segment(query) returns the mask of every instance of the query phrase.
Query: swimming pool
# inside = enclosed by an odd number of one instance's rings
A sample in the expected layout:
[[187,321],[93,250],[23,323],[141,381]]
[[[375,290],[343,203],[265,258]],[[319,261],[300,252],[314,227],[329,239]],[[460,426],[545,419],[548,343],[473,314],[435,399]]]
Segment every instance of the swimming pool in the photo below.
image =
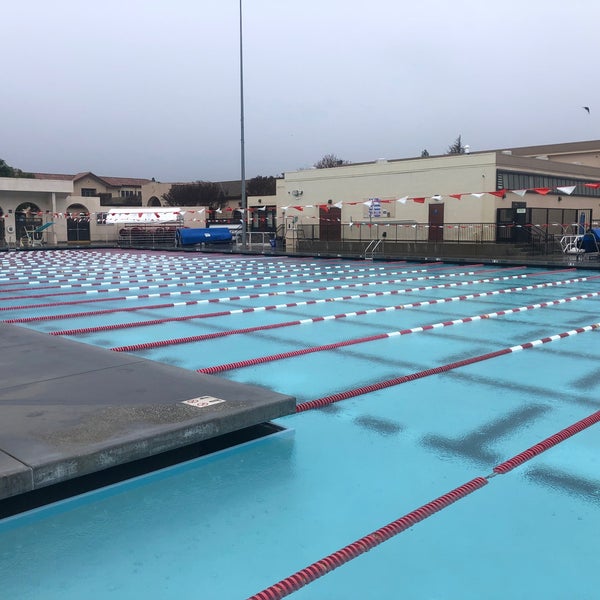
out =
[[[170,253],[49,251],[4,254],[0,289],[0,319],[106,348],[133,352],[150,359],[266,387],[296,396],[301,412],[278,420],[284,432],[0,522],[0,578],[4,596],[19,598],[247,598],[332,554],[330,571],[299,589],[293,596],[306,599],[595,598],[600,523],[599,426],[589,426],[504,474],[493,475],[496,466],[600,410],[598,311],[600,272],[473,265],[362,262],[274,257],[244,257]],[[472,480],[478,489],[416,523],[335,569],[338,551]]]

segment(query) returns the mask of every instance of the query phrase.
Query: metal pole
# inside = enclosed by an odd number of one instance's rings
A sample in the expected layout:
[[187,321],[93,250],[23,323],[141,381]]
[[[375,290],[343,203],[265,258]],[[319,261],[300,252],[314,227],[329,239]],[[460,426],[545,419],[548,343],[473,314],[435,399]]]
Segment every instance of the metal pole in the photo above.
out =
[[245,167],[245,148],[244,125],[244,99],[243,76],[243,31],[242,8],[242,0],[239,0],[239,35],[240,57],[240,116],[241,136],[240,140],[241,144],[241,195],[242,217],[242,249],[246,250],[247,244],[247,221],[248,217],[247,210],[246,182]]

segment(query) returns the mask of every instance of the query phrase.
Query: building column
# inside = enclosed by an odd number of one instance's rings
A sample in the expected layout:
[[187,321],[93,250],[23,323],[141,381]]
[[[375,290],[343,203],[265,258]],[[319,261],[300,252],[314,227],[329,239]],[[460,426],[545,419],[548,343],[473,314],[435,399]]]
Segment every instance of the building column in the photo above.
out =
[[[54,221],[55,215],[57,214],[56,197],[56,193],[52,191],[51,196],[52,212],[51,216],[51,220]],[[57,244],[57,236],[56,229],[57,228],[53,227],[51,229],[52,233],[53,245],[56,246]]]

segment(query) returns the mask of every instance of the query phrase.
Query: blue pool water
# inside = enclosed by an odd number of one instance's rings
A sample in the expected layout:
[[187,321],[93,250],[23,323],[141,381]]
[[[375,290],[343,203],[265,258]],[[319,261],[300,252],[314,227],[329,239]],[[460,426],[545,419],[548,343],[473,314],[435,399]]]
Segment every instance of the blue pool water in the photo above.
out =
[[[365,394],[277,420],[284,432],[0,522],[0,597],[26,599],[187,598],[244,599],[476,477],[488,477],[494,466],[600,409],[600,340],[598,331],[589,331]],[[1,319],[60,316],[19,325],[52,332],[223,312],[218,316],[69,335],[73,339],[107,348],[148,343],[138,355],[192,370],[400,331],[399,335],[222,372],[217,375],[295,395],[300,403],[415,373],[600,322],[598,296],[582,297],[600,292],[600,271],[404,263],[377,263],[286,258],[56,251],[37,256],[35,272],[28,252],[3,257],[0,294]],[[600,426],[596,425],[562,442],[509,473],[492,478],[486,486],[294,593],[298,599],[532,599],[597,599],[600,517]],[[153,348],[152,342],[229,331],[226,337]],[[243,334],[237,330],[296,320],[302,323]],[[416,328],[453,321],[457,323],[421,331]],[[133,287],[191,283],[143,290]],[[352,315],[384,306],[390,310]],[[484,314],[492,317],[462,322]]]

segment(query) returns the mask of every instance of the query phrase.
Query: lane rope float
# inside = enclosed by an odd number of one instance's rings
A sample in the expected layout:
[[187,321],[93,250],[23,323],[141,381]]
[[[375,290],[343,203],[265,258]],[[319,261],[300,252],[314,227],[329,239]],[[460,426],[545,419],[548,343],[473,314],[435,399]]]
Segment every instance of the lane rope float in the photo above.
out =
[[[310,318],[210,333],[127,345],[110,348],[115,352],[131,352],[169,346],[200,342],[233,335],[238,335],[294,326],[313,324],[346,318],[421,307],[494,295],[526,290],[536,286],[524,286],[524,287],[446,298],[364,310]],[[598,296],[600,292],[593,293],[512,309],[479,315],[436,324],[382,334],[376,337],[370,336],[349,341],[352,343],[339,342],[340,345],[347,345],[410,333],[417,331],[468,322],[528,310],[535,309]],[[50,335],[76,335],[128,328],[129,324],[110,325],[50,332]],[[214,317],[228,316],[233,313],[240,314],[253,312],[253,309],[242,309],[238,311],[224,311],[220,313],[205,313],[204,317]],[[334,349],[331,344],[311,348],[303,353]],[[277,354],[273,360],[297,356],[296,351],[291,351],[290,355]],[[153,325],[162,324],[162,320],[142,322],[143,325]],[[283,305],[264,306],[263,310],[274,310]],[[242,366],[251,366],[245,362],[237,366],[221,369],[228,370]],[[170,319],[164,322],[186,320],[182,317]],[[319,301],[310,301],[306,304],[315,304]],[[552,284],[537,284],[541,286],[547,286]],[[267,359],[260,362],[269,362]],[[245,359],[251,361],[257,359]],[[283,306],[294,306],[294,304]]]
[[[208,284],[240,283],[246,281],[260,281],[278,279],[279,276],[256,278],[223,278],[207,280],[199,283],[198,281],[188,282],[166,283],[96,289],[83,289],[68,291],[12,296],[0,298],[1,301],[6,301],[75,295],[90,295],[171,288],[178,287],[191,287]],[[244,289],[256,287],[273,287],[281,285],[297,285],[311,283],[318,283],[330,281],[342,281],[371,278],[377,276],[372,274],[359,275],[328,277],[316,277],[286,281],[271,282],[266,284],[247,286],[235,286],[230,289]],[[383,283],[392,284],[424,280],[450,278],[458,276],[475,275],[475,271],[461,273],[405,278],[380,282],[369,282],[375,286]],[[205,291],[200,289],[184,293],[202,293]],[[68,289],[73,286],[63,286]]]
[[301,412],[313,409],[321,408],[330,404],[390,387],[402,384],[429,376],[446,372],[462,367],[523,350],[529,349],[564,338],[599,329],[600,323],[595,323],[590,325],[522,344],[473,357],[399,377],[375,383],[333,394],[314,400],[298,404],[295,412]]
[[[211,293],[247,289],[262,289],[270,287],[277,287],[283,285],[282,283],[267,283],[238,286],[230,286],[179,291],[121,296],[117,296],[109,298],[99,298],[50,303],[0,307],[0,311],[19,310],[25,310],[33,308],[44,308],[100,302],[122,300],[132,301],[140,299]],[[425,277],[408,278],[348,284],[332,286],[320,286],[316,288],[300,290],[282,291],[278,294],[313,292],[334,289],[342,289],[380,285],[390,285],[405,282],[444,278],[448,276],[471,275],[475,273],[462,273],[449,275]],[[117,288],[104,290],[87,290],[85,294],[112,293],[121,291]],[[290,281],[285,285],[296,285],[301,281]],[[301,283],[310,283],[309,279]]]
[[297,591],[303,587],[401,533],[487,485],[496,474],[504,474],[572,436],[600,422],[600,412],[599,410],[495,467],[492,474],[485,477],[477,477],[410,512],[396,520],[370,533],[272,585],[253,595],[247,600],[279,600]]
[[[321,304],[342,301],[350,301],[378,296],[397,295],[400,291],[392,291],[357,294],[353,295],[263,306],[182,316],[114,324],[53,331],[50,335],[72,336],[99,332],[151,326],[173,322],[178,322],[244,314]],[[457,301],[469,300],[482,297],[557,286],[577,282],[577,279],[554,282],[550,282],[478,293],[393,306],[380,307],[336,315],[335,318],[362,316],[376,313]],[[225,335],[232,335],[260,331],[262,327],[266,328],[269,326],[258,326],[251,328],[246,328],[228,331]],[[280,326],[289,326],[314,322],[314,319],[303,319],[286,322]],[[324,316],[316,320],[328,320],[334,316]],[[205,338],[201,338],[193,341],[201,341]]]
[[[265,287],[274,287],[278,284],[272,284],[244,286],[236,286],[176,292],[125,296],[118,296],[110,298],[93,299],[20,306],[0,307],[0,311],[17,310],[23,310],[73,305],[114,300],[126,300],[131,301],[140,299],[198,294],[226,292],[241,289],[255,289]],[[291,295],[333,290],[350,289],[380,285],[387,285],[397,283],[396,280],[391,281],[354,283],[330,286],[320,286],[312,288],[298,289],[234,296],[223,298],[213,298],[206,300],[196,300],[162,305],[161,308],[176,306],[234,301],[264,297]],[[456,282],[396,290],[387,293],[404,293],[434,289],[449,288],[475,284],[526,278],[536,276],[541,274],[521,274],[470,281]],[[57,319],[83,317],[91,315],[93,313],[73,313],[69,316],[59,315],[42,315],[34,317],[24,317],[3,321],[14,323],[23,323]],[[147,310],[147,306],[140,306],[134,310]],[[122,308],[114,308],[112,312],[121,312]],[[555,270],[543,274],[550,274],[557,273]]]

